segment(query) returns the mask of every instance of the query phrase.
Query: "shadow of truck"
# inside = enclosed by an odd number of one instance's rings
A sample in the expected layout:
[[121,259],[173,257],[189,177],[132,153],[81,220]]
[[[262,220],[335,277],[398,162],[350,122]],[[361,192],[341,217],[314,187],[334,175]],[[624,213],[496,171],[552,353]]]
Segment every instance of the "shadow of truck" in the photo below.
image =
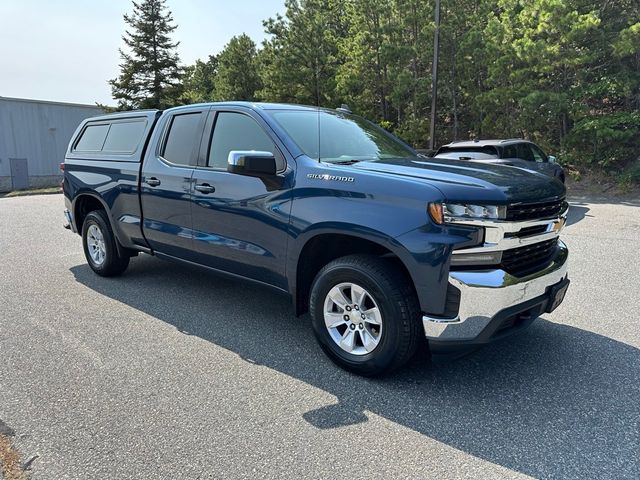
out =
[[[236,353],[246,361],[276,370],[337,396],[338,404],[307,412],[302,417],[320,430],[367,421],[368,411],[482,459],[537,478],[638,478],[638,420],[640,416],[640,382],[630,384],[622,379],[637,377],[640,370],[640,351],[633,347],[584,330],[539,319],[527,332],[508,341],[491,345],[458,362],[430,367],[426,361],[418,362],[384,379],[367,379],[352,375],[333,366],[316,344],[307,318],[294,318],[289,300],[266,289],[235,280],[219,277],[195,268],[163,262],[152,257],[142,256],[133,260],[129,270],[123,277],[112,279],[98,277],[84,264],[71,269],[77,281],[98,292],[170,324],[185,334],[194,335]],[[639,402],[623,402],[621,398],[636,398]]]

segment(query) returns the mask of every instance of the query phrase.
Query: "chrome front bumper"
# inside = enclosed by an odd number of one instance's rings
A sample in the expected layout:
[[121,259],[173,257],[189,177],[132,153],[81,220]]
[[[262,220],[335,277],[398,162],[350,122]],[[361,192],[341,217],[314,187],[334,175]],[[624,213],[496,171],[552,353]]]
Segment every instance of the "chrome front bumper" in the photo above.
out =
[[550,287],[557,284],[567,277],[568,250],[565,244],[559,240],[559,251],[554,261],[543,270],[522,278],[515,277],[500,269],[477,271],[452,271],[449,275],[449,282],[460,291],[459,314],[453,318],[445,318],[423,315],[423,325],[427,339],[442,342],[471,342],[480,336],[499,313],[505,310],[541,297],[544,303],[544,297]]

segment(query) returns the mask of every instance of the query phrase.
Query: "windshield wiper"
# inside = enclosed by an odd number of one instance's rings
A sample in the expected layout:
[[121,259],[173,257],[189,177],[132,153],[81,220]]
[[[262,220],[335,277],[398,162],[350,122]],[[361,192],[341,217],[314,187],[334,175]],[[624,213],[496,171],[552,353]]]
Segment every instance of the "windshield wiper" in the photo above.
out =
[[345,165],[349,165],[357,163],[364,160],[349,159],[351,160],[333,161],[330,162],[334,164]]
[[357,163],[364,161],[374,161],[378,159],[377,157],[372,157],[372,158],[350,159],[338,160],[340,159],[332,160],[322,160],[320,161],[324,161],[328,163],[343,165],[349,165]]

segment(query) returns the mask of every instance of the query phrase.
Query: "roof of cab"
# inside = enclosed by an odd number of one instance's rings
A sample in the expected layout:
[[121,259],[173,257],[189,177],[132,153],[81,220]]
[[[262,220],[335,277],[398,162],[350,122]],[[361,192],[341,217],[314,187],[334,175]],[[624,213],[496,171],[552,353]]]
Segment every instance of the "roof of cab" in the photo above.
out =
[[434,156],[434,158],[460,159],[469,159],[482,160],[497,159],[496,154],[489,154],[481,152],[467,152],[459,151],[461,152],[448,151],[450,152],[439,153]]
[[231,106],[236,107],[245,107],[253,109],[270,110],[310,110],[314,111],[321,110],[332,110],[314,106],[294,104],[278,103],[251,102],[247,101],[225,101],[223,102],[211,102],[187,105],[170,108],[168,111],[173,111],[196,106],[211,107]]
[[158,114],[159,110],[149,109],[144,110],[119,111],[98,116],[92,117],[86,119],[80,124],[82,125],[89,122],[93,122],[107,120],[111,120],[123,118],[140,117],[145,117],[150,118]]
[[146,116],[150,117],[160,112],[173,112],[200,106],[203,107],[222,107],[227,106],[232,107],[244,107],[252,109],[269,110],[323,111],[335,112],[335,110],[321,107],[305,105],[280,103],[269,103],[241,101],[227,101],[223,102],[212,102],[192,104],[173,107],[163,111],[155,109],[124,111],[119,111],[103,115],[89,118],[90,121],[110,120],[121,118],[141,116]]
[[523,143],[521,142],[532,143],[527,140],[520,138],[514,138],[510,139],[496,139],[476,140],[458,141],[452,142],[442,146],[445,147],[474,147],[491,146],[506,145],[516,143]]

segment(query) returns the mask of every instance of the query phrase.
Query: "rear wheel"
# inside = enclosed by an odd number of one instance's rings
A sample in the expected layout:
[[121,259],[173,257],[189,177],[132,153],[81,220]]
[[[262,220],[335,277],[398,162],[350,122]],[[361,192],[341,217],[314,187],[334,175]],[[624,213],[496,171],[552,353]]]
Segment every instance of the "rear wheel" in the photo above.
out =
[[82,233],[83,245],[85,256],[89,265],[94,272],[102,276],[114,276],[119,275],[125,271],[129,263],[130,256],[122,249],[122,253],[119,252],[116,244],[117,240],[111,228],[106,212],[103,210],[98,210],[88,213],[83,223]]
[[352,255],[332,261],[319,272],[311,288],[310,309],[315,336],[326,354],[339,366],[359,374],[368,376],[384,374],[405,364],[415,353],[420,341],[419,307],[415,293],[406,275],[389,260],[367,255]]

